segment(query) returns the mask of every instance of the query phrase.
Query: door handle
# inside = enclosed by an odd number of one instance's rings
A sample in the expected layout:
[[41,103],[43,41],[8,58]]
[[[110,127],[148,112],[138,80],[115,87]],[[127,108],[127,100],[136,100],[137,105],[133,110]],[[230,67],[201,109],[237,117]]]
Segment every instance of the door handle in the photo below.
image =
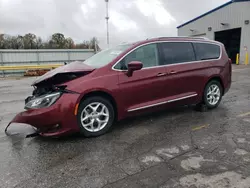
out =
[[178,71],[173,71],[173,70],[168,73],[170,74],[176,74],[177,72]]
[[159,73],[158,72],[157,77],[166,76],[168,74],[166,73]]

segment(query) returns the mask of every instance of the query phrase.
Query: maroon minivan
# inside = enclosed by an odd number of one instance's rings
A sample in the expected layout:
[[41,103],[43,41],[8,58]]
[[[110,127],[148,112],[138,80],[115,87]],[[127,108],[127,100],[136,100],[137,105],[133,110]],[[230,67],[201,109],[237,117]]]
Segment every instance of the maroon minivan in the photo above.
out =
[[161,108],[169,108],[182,105],[196,104],[197,105],[201,104],[206,105],[208,109],[216,108],[219,104],[223,96],[229,89],[231,85],[231,76],[232,72],[231,61],[228,56],[222,43],[203,38],[183,37],[164,37],[151,39],[129,44],[122,44],[110,49],[104,50],[96,54],[83,62],[74,62],[53,70],[38,78],[33,84],[35,88],[32,95],[25,100],[25,111],[17,115],[11,122],[30,124],[35,127],[38,133],[43,136],[58,136],[76,132],[81,132],[85,137],[98,136],[103,134],[110,130],[116,120],[120,120],[130,116],[134,116],[143,113],[157,110]]

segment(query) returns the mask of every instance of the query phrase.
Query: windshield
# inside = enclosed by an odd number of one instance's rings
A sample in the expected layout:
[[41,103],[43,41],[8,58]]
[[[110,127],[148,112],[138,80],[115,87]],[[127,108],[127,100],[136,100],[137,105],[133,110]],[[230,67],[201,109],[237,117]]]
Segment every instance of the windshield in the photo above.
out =
[[112,61],[117,57],[123,52],[132,46],[132,44],[128,44],[124,45],[119,45],[113,48],[109,48],[111,49],[104,50],[92,56],[84,61],[84,64],[88,65],[95,68],[99,68],[106,65]]

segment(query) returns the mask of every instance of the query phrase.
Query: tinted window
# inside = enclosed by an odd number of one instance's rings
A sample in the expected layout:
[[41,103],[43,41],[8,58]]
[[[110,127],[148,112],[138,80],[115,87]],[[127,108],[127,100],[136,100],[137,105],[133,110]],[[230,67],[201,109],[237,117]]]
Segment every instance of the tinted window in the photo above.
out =
[[143,66],[143,68],[148,67],[158,66],[158,55],[157,44],[150,44],[145,46],[140,47],[129,54],[121,61],[114,67],[117,69],[127,70],[127,66],[129,62],[134,61],[138,61],[142,62]]
[[163,43],[160,43],[161,53],[161,63],[162,65],[178,63],[186,62],[195,61],[195,56],[193,47],[191,43],[185,42],[167,42]]
[[218,59],[220,56],[220,47],[218,45],[202,43],[194,43],[195,50],[197,58],[197,60],[201,60],[214,59]]

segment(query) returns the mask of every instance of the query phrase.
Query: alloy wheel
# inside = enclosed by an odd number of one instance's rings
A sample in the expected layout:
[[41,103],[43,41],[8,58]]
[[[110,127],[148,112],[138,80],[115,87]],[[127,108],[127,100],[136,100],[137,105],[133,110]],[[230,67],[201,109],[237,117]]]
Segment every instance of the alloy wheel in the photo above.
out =
[[207,93],[207,100],[209,104],[214,106],[215,105],[220,101],[221,94],[219,86],[215,84],[213,84],[208,88]]
[[103,129],[107,124],[109,120],[110,116],[109,114],[110,114],[108,109],[107,106],[100,102],[95,102],[88,104],[83,110],[81,113],[81,123],[84,128],[85,129],[90,132],[97,132]]

